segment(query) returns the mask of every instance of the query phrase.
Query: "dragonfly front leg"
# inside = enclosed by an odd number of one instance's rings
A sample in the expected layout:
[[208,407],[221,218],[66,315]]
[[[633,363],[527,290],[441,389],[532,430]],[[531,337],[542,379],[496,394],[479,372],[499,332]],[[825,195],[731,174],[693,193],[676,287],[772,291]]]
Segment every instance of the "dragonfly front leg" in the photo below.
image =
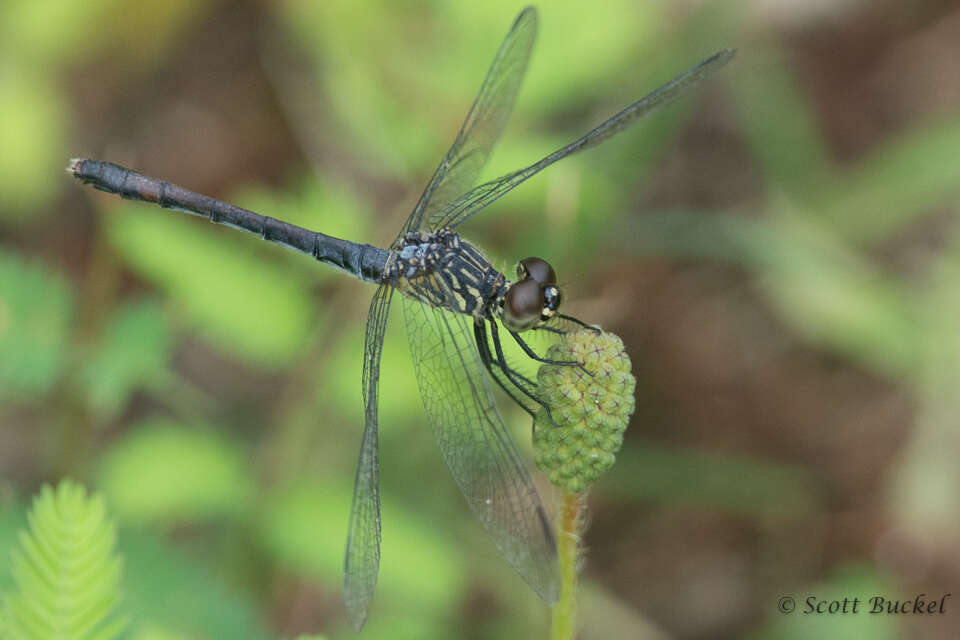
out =
[[[575,324],[585,329],[595,332],[596,334],[600,334],[602,331],[598,328],[592,325],[586,323],[572,316],[564,315],[566,314],[555,313],[553,318],[561,319]],[[559,335],[564,335],[572,331],[569,329],[562,329],[555,327],[544,325],[534,327],[534,331],[544,331]]]
[[555,313],[554,316],[555,317],[574,323],[584,328],[592,331],[597,334],[603,333],[600,329],[592,325],[586,323],[572,316],[567,315],[559,313]]
[[[583,363],[576,361],[562,361],[543,358],[536,353],[515,331],[509,330],[510,334],[527,355],[531,358],[541,363],[562,366],[574,366],[580,368],[583,372],[592,377],[594,375],[584,367]],[[495,330],[493,335],[496,336]]]

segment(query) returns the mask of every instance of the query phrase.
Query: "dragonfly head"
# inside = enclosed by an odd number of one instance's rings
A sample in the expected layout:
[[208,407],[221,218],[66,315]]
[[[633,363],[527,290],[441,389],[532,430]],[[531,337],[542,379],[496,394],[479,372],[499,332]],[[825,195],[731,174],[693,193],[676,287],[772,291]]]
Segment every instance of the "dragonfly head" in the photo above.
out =
[[530,257],[520,261],[517,266],[518,281],[510,285],[502,301],[502,321],[509,330],[520,332],[533,328],[550,319],[560,306],[562,299],[561,291],[556,285],[556,274],[552,267],[542,259]]

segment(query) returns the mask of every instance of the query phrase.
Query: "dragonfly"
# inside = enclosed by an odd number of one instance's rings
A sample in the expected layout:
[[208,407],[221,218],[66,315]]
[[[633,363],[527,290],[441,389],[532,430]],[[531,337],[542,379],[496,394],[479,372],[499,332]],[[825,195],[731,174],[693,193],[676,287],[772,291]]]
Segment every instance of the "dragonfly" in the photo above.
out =
[[[553,604],[558,600],[559,580],[555,539],[539,495],[497,407],[492,386],[497,385],[532,416],[540,406],[534,382],[519,372],[504,356],[501,331],[509,335],[529,358],[546,363],[520,334],[529,331],[566,332],[585,323],[559,311],[563,297],[552,265],[534,256],[519,261],[514,280],[495,268],[479,249],[459,235],[461,225],[507,193],[557,161],[597,145],[675,99],[728,64],[735,50],[719,51],[603,122],[585,135],[524,168],[474,187],[514,107],[530,58],[537,31],[537,12],[530,6],[518,15],[496,54],[458,135],[394,240],[387,249],[345,240],[282,222],[108,162],[72,159],[67,171],[96,189],[209,219],[217,223],[260,235],[263,239],[309,255],[319,261],[376,286],[368,312],[363,354],[362,391],[365,413],[350,516],[344,566],[344,597],[348,618],[358,631],[364,625],[372,602],[380,564],[381,514],[379,487],[378,396],[382,347],[391,301],[399,291],[410,349],[427,419],[444,460],[468,504],[504,558],[544,601]],[[554,362],[562,365],[583,366],[574,362]]]

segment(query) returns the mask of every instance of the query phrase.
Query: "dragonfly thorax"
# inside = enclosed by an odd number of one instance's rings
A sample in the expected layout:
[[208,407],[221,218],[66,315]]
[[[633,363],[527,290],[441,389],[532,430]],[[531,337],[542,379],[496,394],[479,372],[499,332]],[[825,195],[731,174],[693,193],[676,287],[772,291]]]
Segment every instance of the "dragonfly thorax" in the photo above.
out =
[[433,232],[416,231],[407,233],[395,244],[392,262],[386,270],[383,278],[409,297],[457,312],[480,317],[492,317],[498,306],[497,302],[506,294],[508,282],[506,277],[494,267],[479,250],[450,229],[444,228]]

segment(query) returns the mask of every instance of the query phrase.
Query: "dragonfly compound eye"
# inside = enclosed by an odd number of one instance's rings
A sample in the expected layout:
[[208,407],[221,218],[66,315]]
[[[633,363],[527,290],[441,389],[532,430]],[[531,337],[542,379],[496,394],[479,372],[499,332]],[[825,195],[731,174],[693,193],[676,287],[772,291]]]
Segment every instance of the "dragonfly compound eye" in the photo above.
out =
[[556,275],[554,270],[549,263],[541,259],[534,257],[529,257],[520,261],[517,266],[517,274],[519,279],[531,278],[535,281],[542,285],[556,285]]
[[546,320],[553,316],[554,312],[559,308],[562,301],[562,292],[555,286],[547,286],[543,288],[544,294],[544,306],[541,312],[541,320]]
[[540,322],[545,303],[544,293],[540,284],[534,280],[527,278],[511,285],[505,296],[502,318],[504,324],[510,331],[523,331],[531,328]]

